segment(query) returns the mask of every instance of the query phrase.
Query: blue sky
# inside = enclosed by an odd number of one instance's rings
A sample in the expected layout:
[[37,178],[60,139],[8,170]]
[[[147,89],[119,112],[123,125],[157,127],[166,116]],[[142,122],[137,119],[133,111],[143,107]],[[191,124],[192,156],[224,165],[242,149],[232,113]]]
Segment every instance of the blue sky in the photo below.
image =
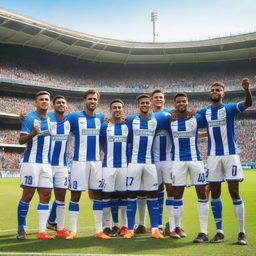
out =
[[110,38],[123,40],[148,42],[152,42],[152,23],[150,17],[152,11],[158,12],[159,19],[156,24],[157,42],[165,42],[197,40],[256,31],[256,0],[0,0],[0,7],[12,11],[44,21],[51,24],[94,35]]

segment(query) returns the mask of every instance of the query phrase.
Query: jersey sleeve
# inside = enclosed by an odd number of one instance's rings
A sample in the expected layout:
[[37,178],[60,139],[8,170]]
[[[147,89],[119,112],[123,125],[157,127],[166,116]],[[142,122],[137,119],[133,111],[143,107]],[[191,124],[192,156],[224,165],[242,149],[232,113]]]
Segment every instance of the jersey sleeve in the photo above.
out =
[[100,136],[103,136],[101,137],[105,136],[106,132],[107,123],[103,123],[100,130]]
[[33,118],[31,113],[29,113],[22,122],[22,125],[20,133],[28,134],[34,130],[34,118]]
[[207,128],[207,121],[205,117],[200,114],[196,114],[196,116],[195,116],[197,120],[198,128]]
[[75,113],[71,113],[67,115],[66,114],[66,119],[69,121],[71,130],[72,132],[74,129],[74,121],[75,117],[74,119]]
[[163,129],[167,130],[169,128],[170,124],[171,117],[170,113],[166,112],[156,112],[154,115],[157,121],[157,130]]

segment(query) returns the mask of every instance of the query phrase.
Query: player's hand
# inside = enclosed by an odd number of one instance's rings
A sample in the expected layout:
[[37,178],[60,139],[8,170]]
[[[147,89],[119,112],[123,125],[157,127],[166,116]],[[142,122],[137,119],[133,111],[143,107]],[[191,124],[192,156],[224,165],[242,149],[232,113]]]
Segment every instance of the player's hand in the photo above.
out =
[[190,118],[196,114],[197,112],[197,110],[195,109],[191,109],[193,110],[187,111],[188,116],[186,117]]
[[250,84],[250,80],[247,78],[243,78],[242,82],[241,82],[243,89],[247,90],[248,89],[249,89]]
[[35,125],[34,123],[34,131],[33,131],[35,135],[41,132],[41,127],[40,123],[36,123]]
[[25,119],[27,112],[23,111],[21,111],[19,115],[19,119],[22,121]]

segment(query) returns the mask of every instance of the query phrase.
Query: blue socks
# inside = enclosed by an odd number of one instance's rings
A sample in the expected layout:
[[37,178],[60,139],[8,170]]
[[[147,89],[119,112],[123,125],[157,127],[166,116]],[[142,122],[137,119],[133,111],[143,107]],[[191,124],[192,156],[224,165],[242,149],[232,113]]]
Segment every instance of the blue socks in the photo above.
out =
[[219,230],[223,230],[222,225],[222,202],[220,198],[216,198],[218,199],[213,199],[211,200],[211,204],[212,210],[216,225],[216,229]]
[[147,203],[150,219],[152,229],[153,228],[157,228],[159,223],[159,213],[158,198],[155,198],[151,199],[147,199]]
[[50,213],[48,220],[49,223],[54,223],[56,219],[56,212],[57,204],[55,199],[54,201],[51,208]]
[[135,218],[137,207],[137,199],[128,199],[127,202],[127,212],[128,226],[128,230],[133,230],[135,225]]
[[158,199],[159,211],[158,215],[159,213],[158,218],[158,226],[162,226],[162,217],[163,213],[164,197],[164,191],[159,191],[158,194]]
[[20,200],[18,206],[17,212],[18,222],[18,230],[23,230],[26,225],[26,218],[29,208],[29,203],[24,202]]

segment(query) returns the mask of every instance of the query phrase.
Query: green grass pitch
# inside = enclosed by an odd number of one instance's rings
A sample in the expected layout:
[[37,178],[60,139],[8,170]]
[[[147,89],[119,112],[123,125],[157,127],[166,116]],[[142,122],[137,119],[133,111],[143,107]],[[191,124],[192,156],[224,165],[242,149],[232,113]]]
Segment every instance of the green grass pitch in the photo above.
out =
[[[256,255],[256,188],[256,170],[245,170],[245,181],[241,183],[240,190],[245,206],[246,231],[248,240],[248,246],[236,245],[238,229],[237,221],[234,216],[232,202],[228,194],[227,185],[223,182],[222,189],[223,211],[223,219],[225,235],[225,242],[220,244],[212,244],[208,243],[198,244],[193,244],[192,241],[199,231],[199,223],[197,213],[197,202],[194,187],[187,188],[184,197],[184,211],[182,221],[182,226],[189,236],[183,239],[175,240],[168,237],[162,240],[154,240],[148,235],[139,235],[129,241],[121,237],[117,237],[110,240],[102,240],[94,238],[94,222],[91,207],[91,203],[88,198],[87,193],[83,193],[80,203],[79,230],[77,239],[69,241],[59,238],[49,241],[44,241],[36,239],[37,219],[36,208],[39,198],[35,196],[31,204],[27,219],[28,233],[28,239],[23,242],[16,240],[16,236],[17,222],[16,217],[17,205],[22,191],[19,187],[19,179],[0,179],[0,255],[41,255],[85,255],[102,254],[111,255],[115,254],[150,255],[191,255],[195,256],[202,255],[206,256],[217,255]],[[209,239],[215,235],[215,226],[211,210],[209,211],[209,223],[208,227]],[[164,209],[164,222],[167,222],[167,213]],[[68,201],[70,196],[68,192],[66,201]],[[66,224],[68,228],[68,219],[66,216]]]

